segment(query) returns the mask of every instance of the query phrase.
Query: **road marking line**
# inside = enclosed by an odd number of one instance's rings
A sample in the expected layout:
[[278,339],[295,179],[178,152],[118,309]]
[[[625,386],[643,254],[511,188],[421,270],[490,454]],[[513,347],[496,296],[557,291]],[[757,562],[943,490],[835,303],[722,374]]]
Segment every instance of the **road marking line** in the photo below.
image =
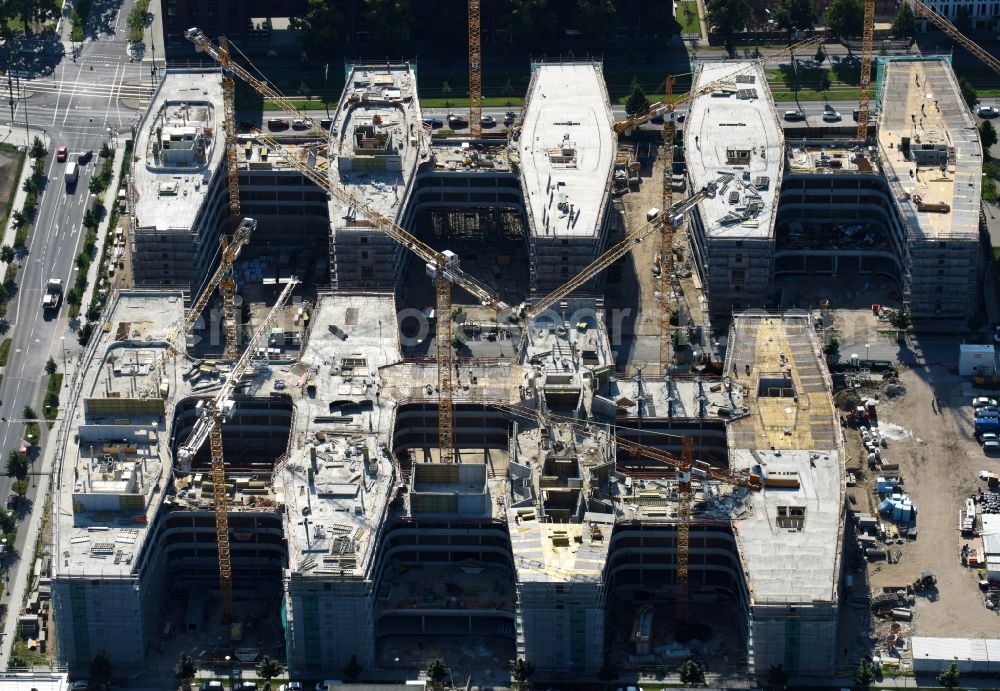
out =
[[82,71],[83,64],[81,60],[78,71],[76,79],[74,83],[72,92],[66,105],[64,118],[63,119],[62,124],[65,124],[66,120],[68,117],[73,99],[75,97],[77,89],[77,85],[79,82]]

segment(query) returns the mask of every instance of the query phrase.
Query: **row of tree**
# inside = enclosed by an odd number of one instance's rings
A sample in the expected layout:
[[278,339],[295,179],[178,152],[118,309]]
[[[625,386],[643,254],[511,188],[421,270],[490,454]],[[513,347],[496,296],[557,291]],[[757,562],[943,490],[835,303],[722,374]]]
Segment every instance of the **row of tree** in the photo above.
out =
[[[753,12],[746,0],[708,0],[705,4],[707,22],[711,30],[724,38],[728,50],[732,53],[735,34],[747,30],[753,19]],[[833,37],[841,39],[861,36],[863,29],[864,8],[863,0],[833,0],[822,15],[822,24]],[[813,30],[821,20],[814,10],[813,0],[778,0],[770,7],[770,18],[778,29],[788,32],[790,43],[793,32]],[[901,2],[892,26],[893,34],[899,38],[912,38],[916,30],[916,18],[909,3]],[[966,10],[965,17],[971,32],[971,18]]]
[[17,18],[25,31],[29,33],[32,23],[42,23],[55,12],[57,7],[51,0],[1,0],[0,5],[0,36],[8,36],[12,34],[11,20]]
[[[419,30],[420,38],[430,43],[442,45],[464,42],[467,24],[467,4],[452,0],[307,0],[306,10],[292,21],[292,28],[298,30],[304,49],[317,55],[335,50],[338,44],[363,35],[377,44],[396,45],[409,39],[412,30]],[[641,0],[481,0],[481,28],[484,35],[516,41],[534,41],[570,37],[580,34],[590,40],[614,37],[620,27],[635,29],[645,38],[663,38],[678,34],[681,29],[673,16],[672,3]]]

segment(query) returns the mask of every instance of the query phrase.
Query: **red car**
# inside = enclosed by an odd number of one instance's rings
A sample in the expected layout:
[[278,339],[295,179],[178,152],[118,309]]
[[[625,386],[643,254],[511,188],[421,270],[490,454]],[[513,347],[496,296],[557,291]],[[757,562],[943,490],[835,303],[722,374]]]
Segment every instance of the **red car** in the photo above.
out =
[[65,162],[67,159],[68,151],[66,146],[61,146],[57,148],[56,157],[57,162]]
[[289,121],[284,119],[273,118],[268,120],[268,128],[272,130],[279,129],[287,129],[290,125]]

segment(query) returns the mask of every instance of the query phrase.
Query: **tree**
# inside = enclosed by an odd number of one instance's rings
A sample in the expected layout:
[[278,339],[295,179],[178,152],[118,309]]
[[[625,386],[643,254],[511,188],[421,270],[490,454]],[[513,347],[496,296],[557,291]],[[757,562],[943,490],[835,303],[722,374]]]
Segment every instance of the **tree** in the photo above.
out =
[[744,30],[752,15],[752,11],[746,0],[709,0],[705,5],[706,19],[710,29],[724,38],[726,49],[731,58],[735,52],[735,46],[734,35]]
[[35,159],[41,159],[48,153],[43,142],[37,135],[33,139],[30,150],[30,156]]
[[966,77],[959,77],[959,84],[962,95],[970,110],[974,109],[979,102],[979,100],[976,89]]
[[631,92],[626,102],[625,106],[626,114],[631,117],[637,114],[643,113],[648,110],[650,106],[650,102],[638,80],[634,77],[631,84]]
[[949,667],[936,677],[938,681],[943,687],[949,689],[958,687],[960,675],[957,664],[953,662],[949,666]]
[[112,155],[113,151],[110,146],[108,142],[104,141],[106,142],[102,142],[101,148],[98,155],[102,158],[108,158]]
[[259,677],[265,680],[265,690],[270,690],[270,680],[280,675],[284,670],[283,666],[277,661],[266,655],[264,655],[256,667],[256,672]]
[[523,658],[517,658],[512,666],[512,677],[520,684],[524,684],[531,677],[534,672],[534,668],[532,664]]
[[689,658],[679,667],[678,671],[681,682],[688,686],[701,685],[705,683],[705,670],[704,666]]
[[826,57],[825,53],[822,46],[819,46],[815,55],[814,58],[817,64],[821,64],[825,61]]
[[11,449],[8,454],[7,467],[7,473],[8,477],[15,477],[21,479],[26,477],[29,464],[28,458],[26,454],[22,453],[16,449]]
[[953,23],[958,31],[967,36],[971,35],[973,31],[973,23],[970,10],[968,6],[961,4],[957,6],[955,16]]
[[553,20],[552,12],[548,5],[548,0],[508,0],[506,14],[503,22],[514,40],[529,40],[538,38],[545,34],[551,25]]
[[113,675],[113,668],[110,659],[104,654],[98,653],[93,659],[90,666],[90,675],[91,683],[105,688],[110,681]]
[[16,210],[12,212],[11,217],[14,223],[15,228],[19,229],[25,226],[30,220],[28,216],[24,211],[20,210]]
[[20,497],[26,496],[28,488],[28,480],[17,480],[12,483],[12,491]]
[[350,661],[345,666],[342,671],[344,679],[349,682],[356,682],[359,678],[363,670],[356,656],[352,654]]
[[875,670],[871,661],[867,658],[861,658],[858,666],[855,672],[855,682],[863,689],[869,689],[875,677]]
[[450,669],[447,667],[442,659],[438,658],[429,663],[426,672],[427,677],[432,680],[435,684],[440,684],[450,675]]
[[776,691],[784,689],[788,682],[789,676],[782,664],[769,666],[767,678],[767,687]]
[[367,11],[367,20],[372,29],[373,39],[381,43],[394,44],[408,40],[409,31],[411,20],[409,0],[364,0]]
[[982,148],[985,155],[989,156],[989,150],[997,143],[998,139],[996,129],[990,121],[984,121],[979,125],[979,130]]
[[5,534],[7,533],[14,532],[16,528],[16,518],[12,512],[3,508],[0,508],[0,532]]
[[197,671],[197,667],[192,657],[187,652],[181,652],[178,660],[173,669],[174,674],[181,683],[189,683],[196,675]]
[[320,53],[326,51],[336,44],[341,37],[344,23],[343,17],[333,5],[325,0],[308,0],[305,12],[300,16],[292,17],[289,22],[289,26],[296,34],[301,46],[307,51]]
[[890,323],[896,330],[904,331],[910,327],[910,319],[907,313],[903,310],[899,310],[894,312],[890,319]]
[[583,32],[589,37],[595,38],[613,36],[618,22],[616,9],[612,0],[577,0],[577,10],[575,18],[579,28]]
[[916,32],[916,17],[909,3],[905,2],[900,2],[898,10],[892,24],[892,34],[898,38],[912,38]]
[[0,249],[0,258],[3,262],[8,264],[14,261],[16,257],[16,253],[13,247],[9,245],[3,245]]
[[839,39],[860,36],[863,32],[863,25],[864,11],[863,0],[833,0],[827,8],[824,14],[824,22],[831,35]]
[[22,410],[22,415],[25,419],[30,420],[34,420],[38,419],[37,414],[31,406],[25,405]]
[[56,373],[57,369],[57,366],[53,358],[50,356],[47,361],[44,367],[45,373],[50,376]]
[[771,11],[771,16],[777,26],[788,32],[788,41],[791,46],[793,32],[812,29],[815,25],[816,17],[811,0],[777,0]]

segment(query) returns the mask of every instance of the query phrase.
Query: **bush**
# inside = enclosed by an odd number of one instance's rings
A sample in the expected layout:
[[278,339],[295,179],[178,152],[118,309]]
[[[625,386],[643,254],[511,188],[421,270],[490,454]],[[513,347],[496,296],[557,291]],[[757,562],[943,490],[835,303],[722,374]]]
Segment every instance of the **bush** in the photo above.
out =
[[93,324],[88,322],[81,327],[78,333],[78,342],[81,346],[85,346],[88,344],[94,328]]

